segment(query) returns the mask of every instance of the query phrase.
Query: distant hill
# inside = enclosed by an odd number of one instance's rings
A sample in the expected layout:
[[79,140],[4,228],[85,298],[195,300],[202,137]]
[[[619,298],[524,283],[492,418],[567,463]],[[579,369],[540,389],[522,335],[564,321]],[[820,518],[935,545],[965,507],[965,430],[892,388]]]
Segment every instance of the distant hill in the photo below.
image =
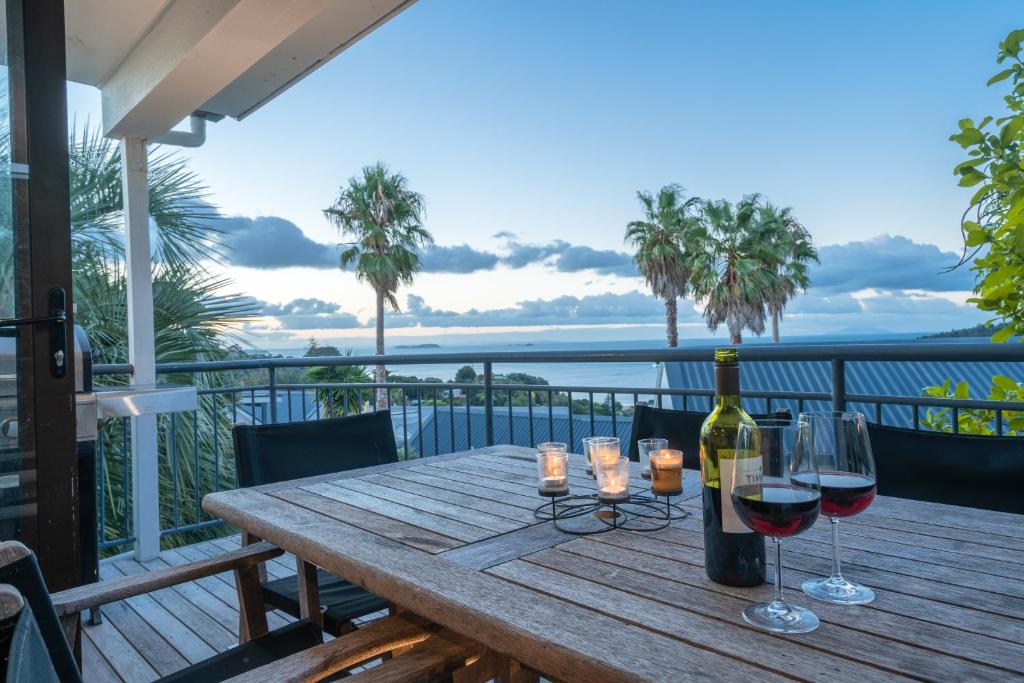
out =
[[409,344],[397,345],[393,348],[400,349],[426,349],[441,348],[441,345],[436,343],[423,343],[419,344]]
[[923,336],[922,339],[953,338],[989,337],[1004,327],[1006,325],[993,325],[987,328],[983,323],[972,327],[953,330]]

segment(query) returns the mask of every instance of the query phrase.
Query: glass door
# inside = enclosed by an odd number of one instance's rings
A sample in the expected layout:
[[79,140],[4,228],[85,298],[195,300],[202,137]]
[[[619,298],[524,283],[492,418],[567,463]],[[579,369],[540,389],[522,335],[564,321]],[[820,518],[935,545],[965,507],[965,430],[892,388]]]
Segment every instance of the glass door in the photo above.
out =
[[[23,454],[19,446],[18,365],[18,328],[11,326],[0,327],[0,540],[17,539],[34,546],[34,518],[37,507],[37,494],[34,481],[35,467],[31,458]],[[7,53],[10,43],[7,39],[7,11],[3,10],[3,63],[0,67],[0,320],[15,319],[18,314],[18,283],[15,260],[15,196],[24,195],[27,174],[24,165],[14,166],[12,156],[11,95],[18,92],[17,86],[23,79],[23,73],[11,73],[18,68]]]
[[63,0],[0,0],[0,169],[0,540],[20,540],[35,552],[51,592],[79,584],[82,572],[79,551],[73,354],[70,307],[71,286],[67,132]]

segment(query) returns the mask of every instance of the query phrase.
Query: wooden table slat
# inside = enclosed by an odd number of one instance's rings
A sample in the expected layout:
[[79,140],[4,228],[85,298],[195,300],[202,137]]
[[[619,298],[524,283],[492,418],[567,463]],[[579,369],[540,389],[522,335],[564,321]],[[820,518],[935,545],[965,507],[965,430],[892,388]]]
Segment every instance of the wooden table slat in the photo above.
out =
[[324,497],[329,498],[385,516],[419,526],[437,533],[470,542],[485,539],[494,533],[481,527],[384,500],[349,489],[325,482],[302,487],[303,489]]
[[273,496],[351,525],[418,549],[433,553],[445,551],[462,545],[462,541],[398,520],[343,503],[331,498],[326,498],[308,490],[299,488],[274,492]]

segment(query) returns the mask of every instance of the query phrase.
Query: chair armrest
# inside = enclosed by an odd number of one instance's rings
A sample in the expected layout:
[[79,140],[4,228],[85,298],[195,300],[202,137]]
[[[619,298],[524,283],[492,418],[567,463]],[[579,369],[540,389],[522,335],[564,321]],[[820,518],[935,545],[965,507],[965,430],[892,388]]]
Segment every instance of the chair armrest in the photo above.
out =
[[349,677],[355,683],[411,683],[416,681],[441,680],[464,681],[487,681],[494,677],[493,672],[473,671],[468,668],[480,662],[488,653],[486,648],[445,628],[406,653]]
[[230,551],[218,557],[107,581],[85,585],[52,594],[51,598],[58,616],[70,615],[108,603],[227,571],[256,564],[281,555],[283,551],[266,542],[261,542]]
[[429,627],[416,622],[415,617],[410,618],[395,616],[379,619],[324,644],[315,646],[232,678],[224,683],[265,683],[269,681],[306,681],[317,680],[376,658],[395,649],[411,646],[428,640],[433,634]]

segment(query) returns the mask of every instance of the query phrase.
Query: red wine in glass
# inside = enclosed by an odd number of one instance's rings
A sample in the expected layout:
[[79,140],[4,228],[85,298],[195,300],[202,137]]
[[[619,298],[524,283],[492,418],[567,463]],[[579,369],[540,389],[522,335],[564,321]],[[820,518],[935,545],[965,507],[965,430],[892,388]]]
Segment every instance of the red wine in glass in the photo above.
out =
[[847,517],[859,514],[870,506],[876,495],[877,484],[874,478],[858,473],[821,471],[820,476],[822,507],[822,514],[831,517]]
[[[873,478],[859,473],[832,471],[820,471],[821,513],[830,518],[843,518],[857,515],[871,505],[876,495],[877,484]],[[803,485],[801,478],[804,474],[798,473],[793,476],[794,485]]]
[[742,522],[757,533],[777,538],[793,536],[811,527],[818,517],[820,496],[817,491],[803,486],[788,484],[750,484],[733,488],[732,495],[734,510]]

